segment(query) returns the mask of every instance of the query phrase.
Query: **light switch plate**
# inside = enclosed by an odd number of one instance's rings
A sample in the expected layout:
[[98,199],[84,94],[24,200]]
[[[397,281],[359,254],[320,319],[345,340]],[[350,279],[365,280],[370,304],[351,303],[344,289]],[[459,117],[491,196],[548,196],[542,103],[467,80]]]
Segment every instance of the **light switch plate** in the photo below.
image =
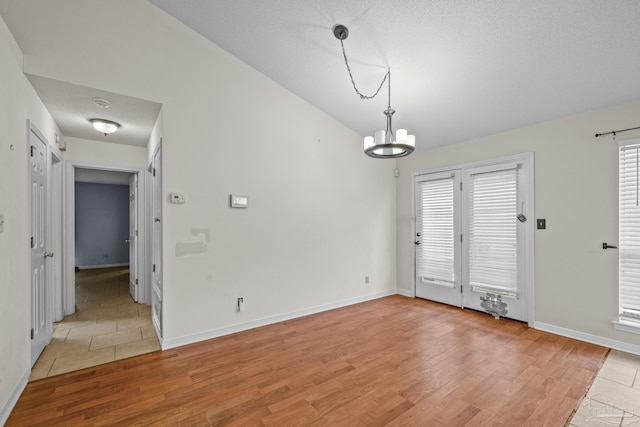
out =
[[537,224],[537,229],[546,229],[546,219],[538,219],[536,220]]

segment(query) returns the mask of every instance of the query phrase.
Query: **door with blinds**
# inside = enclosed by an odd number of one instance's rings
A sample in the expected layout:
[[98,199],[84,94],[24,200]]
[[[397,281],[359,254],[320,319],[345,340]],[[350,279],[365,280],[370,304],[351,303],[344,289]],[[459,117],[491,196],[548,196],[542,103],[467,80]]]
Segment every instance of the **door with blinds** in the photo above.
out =
[[461,253],[461,242],[459,238],[461,232],[459,215],[461,209],[460,170],[450,170],[450,171],[416,176],[415,181],[416,233],[414,242],[416,249],[416,265],[415,292],[418,297],[453,305],[461,306],[461,273],[460,269]]
[[521,160],[463,167],[443,172],[419,174],[415,177],[415,200],[416,296],[453,305],[483,311],[496,316],[528,321],[530,256],[534,221],[531,196],[532,155]]

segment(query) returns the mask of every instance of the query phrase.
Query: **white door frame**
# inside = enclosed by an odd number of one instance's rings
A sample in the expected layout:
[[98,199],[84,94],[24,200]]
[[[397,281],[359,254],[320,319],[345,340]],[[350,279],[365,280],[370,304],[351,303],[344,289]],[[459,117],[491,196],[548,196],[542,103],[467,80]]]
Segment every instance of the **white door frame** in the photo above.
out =
[[62,162],[59,156],[52,152],[51,157],[51,167],[49,192],[51,197],[51,206],[50,246],[54,255],[49,261],[51,266],[50,273],[51,284],[53,289],[53,297],[51,302],[52,320],[55,322],[61,321],[64,317],[63,304],[63,282],[62,278],[63,266],[63,251],[62,232],[63,228],[62,205],[63,176],[62,173]]
[[153,153],[148,170],[150,174],[150,195],[149,199],[151,205],[149,218],[150,224],[150,260],[149,264],[150,270],[149,283],[151,303],[152,319],[153,324],[162,348],[163,338],[163,306],[164,302],[163,289],[163,253],[162,255],[163,220],[162,216],[163,212],[162,206],[163,202],[162,191],[162,137],[160,140]]
[[[533,152],[527,152],[509,156],[474,162],[465,163],[418,171],[413,173],[411,183],[411,204],[412,214],[410,243],[413,247],[416,233],[416,226],[415,177],[420,175],[432,173],[445,172],[454,169],[467,169],[484,166],[489,166],[502,163],[522,161],[520,162],[528,162],[530,178],[527,183],[530,200],[528,208],[526,209],[529,213],[527,219],[531,224],[535,223],[535,190],[534,186],[535,176],[535,157]],[[523,274],[525,282],[524,286],[527,296],[527,323],[532,328],[534,324],[534,302],[535,298],[534,293],[534,230],[534,226],[532,225],[525,228],[523,246],[525,251],[525,255],[526,260]],[[416,297],[416,270],[417,266],[416,251],[412,246],[412,280],[411,297]]]
[[[144,187],[145,177],[144,168],[127,167],[74,161],[69,160],[65,163],[66,175],[65,185],[66,193],[66,213],[65,217],[66,223],[65,248],[65,283],[63,295],[63,308],[65,316],[75,313],[75,168],[100,170],[118,172],[133,173],[138,175],[139,189],[139,196],[141,200],[145,200]],[[138,210],[139,237],[139,241],[145,241],[144,212],[143,208]],[[149,303],[149,301],[142,300],[146,293],[147,280],[144,274],[139,274],[140,303]],[[145,246],[138,245],[138,265],[144,265],[145,254],[140,248]]]

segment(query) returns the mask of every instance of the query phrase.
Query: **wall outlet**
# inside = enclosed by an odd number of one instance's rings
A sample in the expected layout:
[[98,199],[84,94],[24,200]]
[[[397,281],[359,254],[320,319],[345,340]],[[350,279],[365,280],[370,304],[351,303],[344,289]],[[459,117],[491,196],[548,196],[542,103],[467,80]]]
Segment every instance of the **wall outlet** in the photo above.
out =
[[546,229],[546,219],[537,219],[536,221],[537,225],[537,229]]

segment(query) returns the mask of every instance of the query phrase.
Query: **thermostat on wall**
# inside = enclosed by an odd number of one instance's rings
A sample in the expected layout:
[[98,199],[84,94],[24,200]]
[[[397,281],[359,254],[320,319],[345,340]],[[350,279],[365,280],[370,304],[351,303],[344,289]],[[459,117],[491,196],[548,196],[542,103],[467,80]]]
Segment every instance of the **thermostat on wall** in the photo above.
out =
[[175,193],[171,193],[170,195],[170,199],[171,203],[178,204],[184,204],[185,202],[185,198],[184,194]]
[[233,195],[230,195],[230,206],[233,208],[247,208],[248,206],[248,196],[236,195],[231,194]]

